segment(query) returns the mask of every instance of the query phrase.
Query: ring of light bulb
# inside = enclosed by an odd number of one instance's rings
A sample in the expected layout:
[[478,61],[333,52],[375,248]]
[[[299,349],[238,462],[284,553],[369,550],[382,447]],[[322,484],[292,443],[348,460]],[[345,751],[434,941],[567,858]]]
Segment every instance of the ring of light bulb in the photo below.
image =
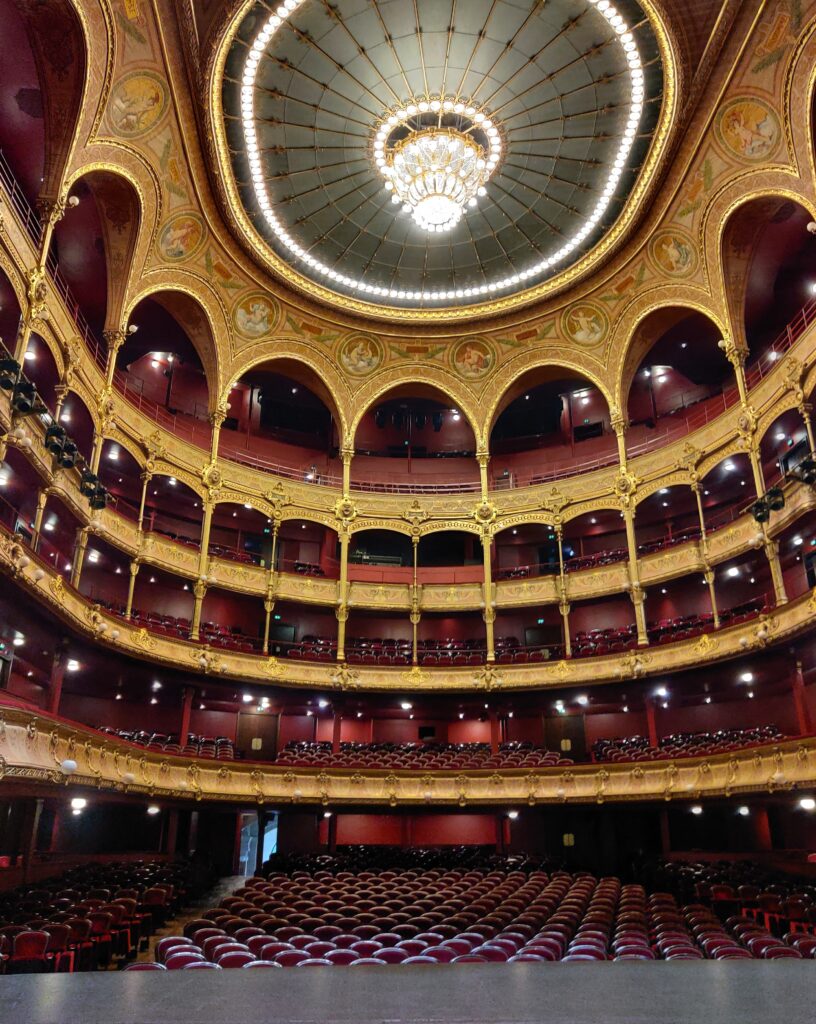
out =
[[585,0],[604,17],[617,36],[629,68],[630,88],[629,115],[615,158],[612,162],[599,198],[582,227],[553,254],[518,272],[468,288],[403,290],[379,286],[341,273],[316,258],[293,237],[277,216],[267,193],[255,124],[254,97],[256,79],[263,54],[273,37],[307,0],[284,0],[266,21],[249,48],[243,69],[241,84],[241,121],[255,196],[266,223],[281,245],[310,269],[326,279],[367,297],[426,302],[438,302],[491,296],[548,273],[571,255],[597,227],[610,204],[635,141],[644,103],[644,75],[637,44],[624,18],[609,0]]
[[[380,123],[373,140],[373,159],[384,179],[385,188],[392,193],[392,202],[411,215],[418,226],[429,233],[449,231],[459,223],[466,208],[477,206],[478,198],[486,194],[486,186],[501,157],[502,143],[499,130],[487,113],[476,106],[453,97],[413,98],[403,106],[389,112]],[[464,127],[444,126],[441,122],[446,115],[459,117]],[[401,127],[408,133],[395,143],[392,136]],[[429,123],[422,123],[427,114],[432,116]],[[474,131],[483,138],[484,142],[475,136]]]

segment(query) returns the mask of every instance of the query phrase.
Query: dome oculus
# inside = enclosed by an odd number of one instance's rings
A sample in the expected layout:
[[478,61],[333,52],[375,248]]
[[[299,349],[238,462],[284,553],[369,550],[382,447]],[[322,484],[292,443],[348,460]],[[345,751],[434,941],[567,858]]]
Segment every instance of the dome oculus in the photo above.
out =
[[[327,84],[289,58],[289,50],[311,46],[339,74],[351,75],[322,38],[316,43],[310,19],[325,17],[327,9],[313,0],[286,0],[271,14],[259,4],[242,47],[237,110],[248,177],[241,196],[262,234],[285,261],[333,291],[396,306],[477,302],[496,295],[512,294],[554,275],[582,256],[613,223],[644,159],[644,141],[650,141],[657,115],[645,116],[645,102],[655,98],[654,73],[647,84],[639,41],[654,64],[656,44],[649,25],[634,0],[555,0],[545,5],[514,0],[524,26],[556,7],[555,16],[580,11],[550,38],[517,74],[518,86],[483,76],[485,97],[450,90],[444,74],[432,77],[433,61],[423,52],[421,74],[430,92],[398,91],[397,77],[368,62],[397,101],[361,135],[376,90],[362,83],[356,105],[346,102],[350,90]],[[299,74],[307,84],[332,92],[333,110],[300,99],[295,89]],[[345,24],[342,3],[331,8],[336,39],[343,28],[351,40],[361,12]],[[347,194],[325,172],[346,160]],[[270,67],[292,87],[286,92],[266,82],[263,69]],[[316,111],[308,126],[290,115],[298,103]],[[549,75],[544,72],[542,52],[549,49],[561,59]],[[376,0],[385,42],[395,48],[382,16],[389,2]],[[289,145],[305,128],[316,136],[313,145]],[[269,115],[269,102],[288,103],[284,119]],[[314,165],[299,170],[300,152],[313,150]],[[583,53],[566,30],[581,24]],[[418,71],[399,67],[405,86],[416,80]],[[561,219],[542,213],[539,200],[549,202]],[[336,144],[318,145],[318,132],[336,137]],[[568,45],[578,50],[571,63],[560,55]],[[473,28],[474,54],[486,32]],[[342,160],[329,164],[327,150],[342,151]],[[361,200],[353,207],[348,197],[356,186]],[[434,6],[417,0],[423,18]],[[583,61],[582,76],[577,77],[571,66]],[[312,197],[322,190],[324,202],[317,207]],[[270,163],[286,169],[271,175]],[[331,214],[336,222],[320,231]],[[597,61],[603,51],[607,67]]]

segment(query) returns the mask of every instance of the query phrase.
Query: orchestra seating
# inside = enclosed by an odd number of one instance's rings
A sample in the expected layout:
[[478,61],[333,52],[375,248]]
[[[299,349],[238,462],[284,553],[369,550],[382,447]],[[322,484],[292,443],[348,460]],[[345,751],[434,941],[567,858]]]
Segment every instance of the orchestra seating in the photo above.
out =
[[[587,872],[548,871],[528,858],[506,859],[451,853],[434,857],[432,851],[401,851],[387,868],[388,850],[369,856],[363,847],[347,857],[289,857],[268,865],[268,877],[253,877],[219,904],[186,924],[181,934],[164,938],[157,950],[157,969],[178,970],[206,964],[219,968],[471,964],[483,963],[765,959],[813,959],[816,943],[813,928],[782,914],[770,917],[750,906],[721,920],[714,902],[681,902],[671,891],[649,891],[640,883],[625,883],[618,877],[597,878]],[[798,903],[812,907],[816,889],[800,885]]]
[[191,871],[185,862],[135,861],[125,863],[95,863],[74,868],[63,875],[0,894],[0,970],[4,973],[59,973],[103,969],[132,960],[146,945],[147,939],[182,907],[199,889],[193,884]]

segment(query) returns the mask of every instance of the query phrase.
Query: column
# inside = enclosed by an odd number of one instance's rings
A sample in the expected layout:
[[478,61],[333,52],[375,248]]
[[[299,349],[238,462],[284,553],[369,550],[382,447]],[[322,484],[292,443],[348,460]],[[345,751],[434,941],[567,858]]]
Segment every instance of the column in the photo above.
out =
[[555,529],[558,544],[559,572],[558,587],[559,609],[562,618],[564,651],[566,657],[572,657],[571,640],[569,620],[570,606],[568,598],[568,589],[563,552],[563,529],[561,524],[556,524]]
[[754,806],[751,810],[751,821],[756,851],[770,851],[773,847],[770,823],[767,806]]
[[778,554],[779,544],[768,536],[766,524],[762,524],[762,529],[764,540],[763,545],[770,569],[774,590],[775,600],[777,605],[786,603],[788,599],[785,588],[783,574]]
[[742,406],[747,406],[748,402],[747,389],[744,368],[748,350],[737,346],[731,336],[725,336],[718,344],[735,370],[735,378]]
[[413,571],[411,595],[411,603],[410,620],[412,627],[412,665],[418,666],[418,627],[421,619],[420,600],[420,594],[418,582],[418,554],[419,536],[412,536],[413,548]]
[[332,753],[340,753],[342,720],[342,711],[340,706],[336,702],[334,710],[332,737]]
[[211,463],[216,463],[218,456],[218,449],[221,427],[229,412],[229,405],[225,399],[223,402],[219,403],[215,411],[210,415],[209,419],[212,427],[210,456],[211,458]]
[[277,580],[277,574],[275,568],[279,524],[276,520],[273,525],[270,566],[267,578],[267,588],[264,603],[265,618],[264,623],[263,654],[269,654],[269,637],[272,613],[275,606],[275,592]]
[[648,639],[644,603],[645,596],[639,580],[639,568],[634,519],[634,512],[628,500],[623,503],[623,512],[625,524],[629,557],[628,565],[631,597],[635,613],[639,647],[648,645]]
[[127,336],[127,332],[123,329],[109,330],[103,332],[103,337],[108,347],[105,372],[107,389],[112,386],[115,371],[116,359],[119,351],[123,346]]
[[191,713],[196,690],[192,687],[185,687],[182,691],[182,704],[179,728],[179,736],[178,740],[179,744],[182,748],[187,744],[190,731]]
[[[194,600],[195,598],[191,630],[191,636],[192,640],[198,640],[203,600],[207,590],[207,578],[209,563],[209,544],[215,503],[210,495],[202,502],[203,514],[198,571],[198,577],[193,586]],[[217,446],[217,437],[215,442]]]
[[496,614],[493,593],[491,557],[492,553],[492,531],[489,525],[482,528],[481,536],[483,552],[484,576],[483,590],[484,608],[483,616],[486,627],[487,659],[488,664],[495,662],[495,640],[494,627]]
[[62,410],[66,399],[70,389],[65,383],[60,383],[54,387],[56,401],[54,415],[54,420],[58,423],[60,422]]
[[58,715],[62,688],[67,660],[66,641],[61,641],[54,653],[51,669],[47,702],[47,711],[51,714]]
[[341,448],[342,470],[342,492],[344,497],[348,497],[350,493],[350,481],[351,465],[354,454],[354,448],[353,441],[346,440]]
[[812,406],[804,401],[797,407],[803,420],[807,434],[809,449],[812,454],[816,452],[816,439],[814,439],[814,434],[811,416]]
[[129,620],[132,615],[132,611],[136,578],[139,572],[140,566],[138,559],[135,559],[130,562],[129,571],[130,575],[128,587],[128,592],[126,604],[125,617]]
[[619,409],[614,408],[610,410],[611,412],[611,425],[616,435],[616,439],[620,466],[625,470],[627,463],[627,457],[625,441],[626,420]]
[[350,535],[349,528],[346,524],[341,524],[339,528],[340,552],[340,577],[338,585],[338,592],[336,614],[338,624],[337,647],[337,662],[345,661],[345,646],[346,626],[348,618],[348,559]]
[[792,695],[794,703],[797,725],[800,735],[810,735],[814,732],[812,717],[807,703],[802,662],[797,659],[792,682]]
[[22,364],[28,344],[34,321],[42,316],[46,307],[47,288],[45,282],[45,274],[48,253],[55,225],[63,216],[68,206],[77,206],[79,198],[66,196],[53,200],[42,198],[37,201],[37,211],[40,216],[43,227],[38,258],[37,266],[28,272],[27,307],[21,321],[17,336],[14,354],[15,361]]
[[43,519],[50,488],[44,487],[39,490],[37,497],[36,511],[33,528],[33,550],[38,551]]
[[140,535],[143,531],[144,517],[146,501],[147,491],[152,478],[152,473],[146,470],[141,473],[140,477],[142,484],[137,523],[137,530]]
[[486,446],[480,446],[477,451],[476,456],[478,462],[480,474],[480,484],[482,501],[487,503],[489,496],[489,489],[488,468],[490,459],[490,455]]
[[708,587],[711,607],[715,628],[720,628],[720,622],[715,587],[715,575],[709,563],[709,551],[702,499],[702,486],[696,478],[691,485],[696,500],[701,537],[700,542],[700,548],[701,556],[705,566],[704,575]]
[[72,565],[71,583],[74,588],[79,587],[87,545],[88,533],[87,527],[83,527],[78,530]]

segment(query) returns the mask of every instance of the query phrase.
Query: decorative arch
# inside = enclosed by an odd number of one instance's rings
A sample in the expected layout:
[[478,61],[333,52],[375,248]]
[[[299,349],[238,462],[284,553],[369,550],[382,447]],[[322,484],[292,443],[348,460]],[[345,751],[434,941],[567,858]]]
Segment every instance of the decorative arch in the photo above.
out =
[[565,371],[585,380],[596,388],[603,397],[611,414],[613,406],[612,398],[602,377],[594,370],[587,367],[581,363],[547,356],[542,358],[539,353],[525,353],[516,357],[504,366],[501,378],[503,390],[494,395],[483,414],[484,434],[488,440],[500,415],[517,397],[530,388],[551,380],[559,379],[558,371]]
[[[75,195],[84,185],[97,208],[104,250],[107,288],[104,330],[116,330],[122,325],[122,312],[133,270],[134,261],[142,222],[143,202],[136,184],[129,174],[118,168],[114,170],[102,165],[86,165],[73,174],[67,183],[66,192]],[[62,230],[70,226],[74,211],[69,207],[58,228]]]
[[[230,392],[243,378],[253,371],[268,366],[276,371],[300,381],[320,398],[336,420],[342,438],[346,433],[352,396],[345,382],[338,372],[335,364],[321,353],[293,338],[283,337],[262,344],[252,349],[245,359],[230,367],[230,378],[220,396],[219,403],[223,404],[228,400]],[[285,372],[292,369],[303,377]]]
[[472,393],[450,375],[437,371],[431,376],[419,382],[406,377],[406,367],[400,367],[374,376],[373,380],[362,387],[355,397],[356,411],[350,424],[349,433],[349,440],[353,443],[358,428],[365,415],[378,403],[383,401],[391,392],[396,399],[402,391],[410,390],[418,397],[427,397],[435,399],[440,396],[461,411],[473,432],[475,442],[478,447],[483,440],[479,427],[479,417]]
[[699,287],[686,285],[662,286],[638,297],[630,304],[620,322],[612,350],[619,352],[617,366],[613,368],[614,376],[614,400],[619,409],[625,413],[632,382],[641,362],[665,329],[670,325],[677,310],[686,310],[689,316],[695,313],[705,316],[724,336],[727,332],[724,320],[713,307],[711,296]]
[[217,339],[227,337],[227,329],[223,317],[223,311],[209,288],[202,288],[197,280],[187,275],[181,275],[183,279],[163,284],[151,280],[134,295],[130,297],[123,311],[122,324],[129,324],[139,304],[149,298],[163,307],[185,332],[201,360],[207,385],[209,406],[211,412],[216,408],[221,391],[222,369],[222,359]]
[[55,203],[61,197],[64,176],[78,132],[89,77],[88,42],[83,21],[77,6],[70,0],[49,0],[48,4],[33,0],[15,0],[15,5],[20,13],[26,29],[39,80],[43,111],[44,135],[44,160],[39,199],[44,204]]

